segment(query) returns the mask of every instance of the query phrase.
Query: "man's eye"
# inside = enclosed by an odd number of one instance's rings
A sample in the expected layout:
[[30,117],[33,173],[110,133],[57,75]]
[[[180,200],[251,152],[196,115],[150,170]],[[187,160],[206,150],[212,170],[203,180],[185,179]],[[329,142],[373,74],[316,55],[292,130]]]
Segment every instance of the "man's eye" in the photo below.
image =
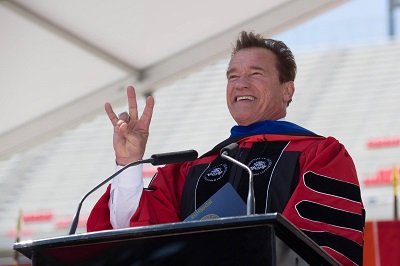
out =
[[237,75],[229,75],[228,78],[230,80],[234,79],[238,77]]

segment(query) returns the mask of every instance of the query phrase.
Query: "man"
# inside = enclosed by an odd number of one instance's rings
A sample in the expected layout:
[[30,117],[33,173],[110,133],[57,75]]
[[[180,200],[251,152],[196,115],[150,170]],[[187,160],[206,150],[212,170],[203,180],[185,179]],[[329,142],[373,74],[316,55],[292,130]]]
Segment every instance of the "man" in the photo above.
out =
[[[256,213],[279,212],[311,238],[326,251],[344,265],[362,265],[364,213],[356,171],[352,159],[341,143],[331,137],[326,138],[317,135],[306,129],[284,120],[287,107],[293,98],[296,65],[292,52],[283,42],[270,39],[264,39],[258,34],[242,32],[239,37],[233,50],[227,73],[227,106],[237,125],[232,128],[230,137],[200,158],[190,162],[168,165],[159,169],[148,189],[143,189],[140,165],[118,176],[95,206],[88,220],[88,231],[99,230],[182,221],[200,206],[225,184],[229,182],[243,199],[247,198],[248,184],[247,175],[239,168],[219,156],[220,149],[231,143],[235,142],[239,144],[240,150],[236,159],[250,166],[257,164],[263,166],[253,170],[256,202]],[[142,116],[138,118],[136,99],[134,88],[129,86],[128,91],[129,116],[126,112],[116,117],[109,103],[104,107],[114,127],[114,146],[117,165],[122,166],[142,158],[145,150],[154,103],[154,99],[148,96]]]

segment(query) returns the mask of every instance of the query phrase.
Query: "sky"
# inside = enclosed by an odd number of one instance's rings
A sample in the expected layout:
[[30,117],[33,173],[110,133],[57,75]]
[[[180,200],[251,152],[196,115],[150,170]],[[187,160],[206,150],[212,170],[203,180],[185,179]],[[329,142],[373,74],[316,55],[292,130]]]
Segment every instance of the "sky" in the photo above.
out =
[[[351,0],[298,26],[273,37],[277,39],[282,40],[295,52],[313,49],[321,49],[332,48],[354,44],[383,41],[389,38],[389,0]],[[394,11],[395,23],[395,31],[400,28],[400,6]]]

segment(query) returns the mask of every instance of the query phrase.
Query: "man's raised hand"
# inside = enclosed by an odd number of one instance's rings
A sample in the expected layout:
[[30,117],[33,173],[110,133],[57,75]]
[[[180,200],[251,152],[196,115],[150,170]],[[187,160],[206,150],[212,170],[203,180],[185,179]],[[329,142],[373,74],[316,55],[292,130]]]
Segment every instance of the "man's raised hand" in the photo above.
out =
[[154,100],[152,96],[147,97],[145,107],[140,118],[138,116],[138,110],[135,90],[132,86],[128,86],[127,91],[129,114],[125,111],[117,116],[109,103],[105,103],[105,110],[114,128],[113,144],[116,157],[117,164],[123,166],[131,162],[142,159],[144,154],[149,134],[149,128],[152,116],[154,105]]

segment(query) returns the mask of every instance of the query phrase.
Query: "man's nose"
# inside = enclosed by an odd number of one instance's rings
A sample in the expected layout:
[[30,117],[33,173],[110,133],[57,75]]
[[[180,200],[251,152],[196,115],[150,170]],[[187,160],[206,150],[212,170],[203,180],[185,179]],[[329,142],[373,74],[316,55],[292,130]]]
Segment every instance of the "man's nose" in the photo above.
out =
[[242,89],[249,88],[250,86],[250,80],[248,76],[246,75],[242,75],[236,80],[235,87],[237,89]]

